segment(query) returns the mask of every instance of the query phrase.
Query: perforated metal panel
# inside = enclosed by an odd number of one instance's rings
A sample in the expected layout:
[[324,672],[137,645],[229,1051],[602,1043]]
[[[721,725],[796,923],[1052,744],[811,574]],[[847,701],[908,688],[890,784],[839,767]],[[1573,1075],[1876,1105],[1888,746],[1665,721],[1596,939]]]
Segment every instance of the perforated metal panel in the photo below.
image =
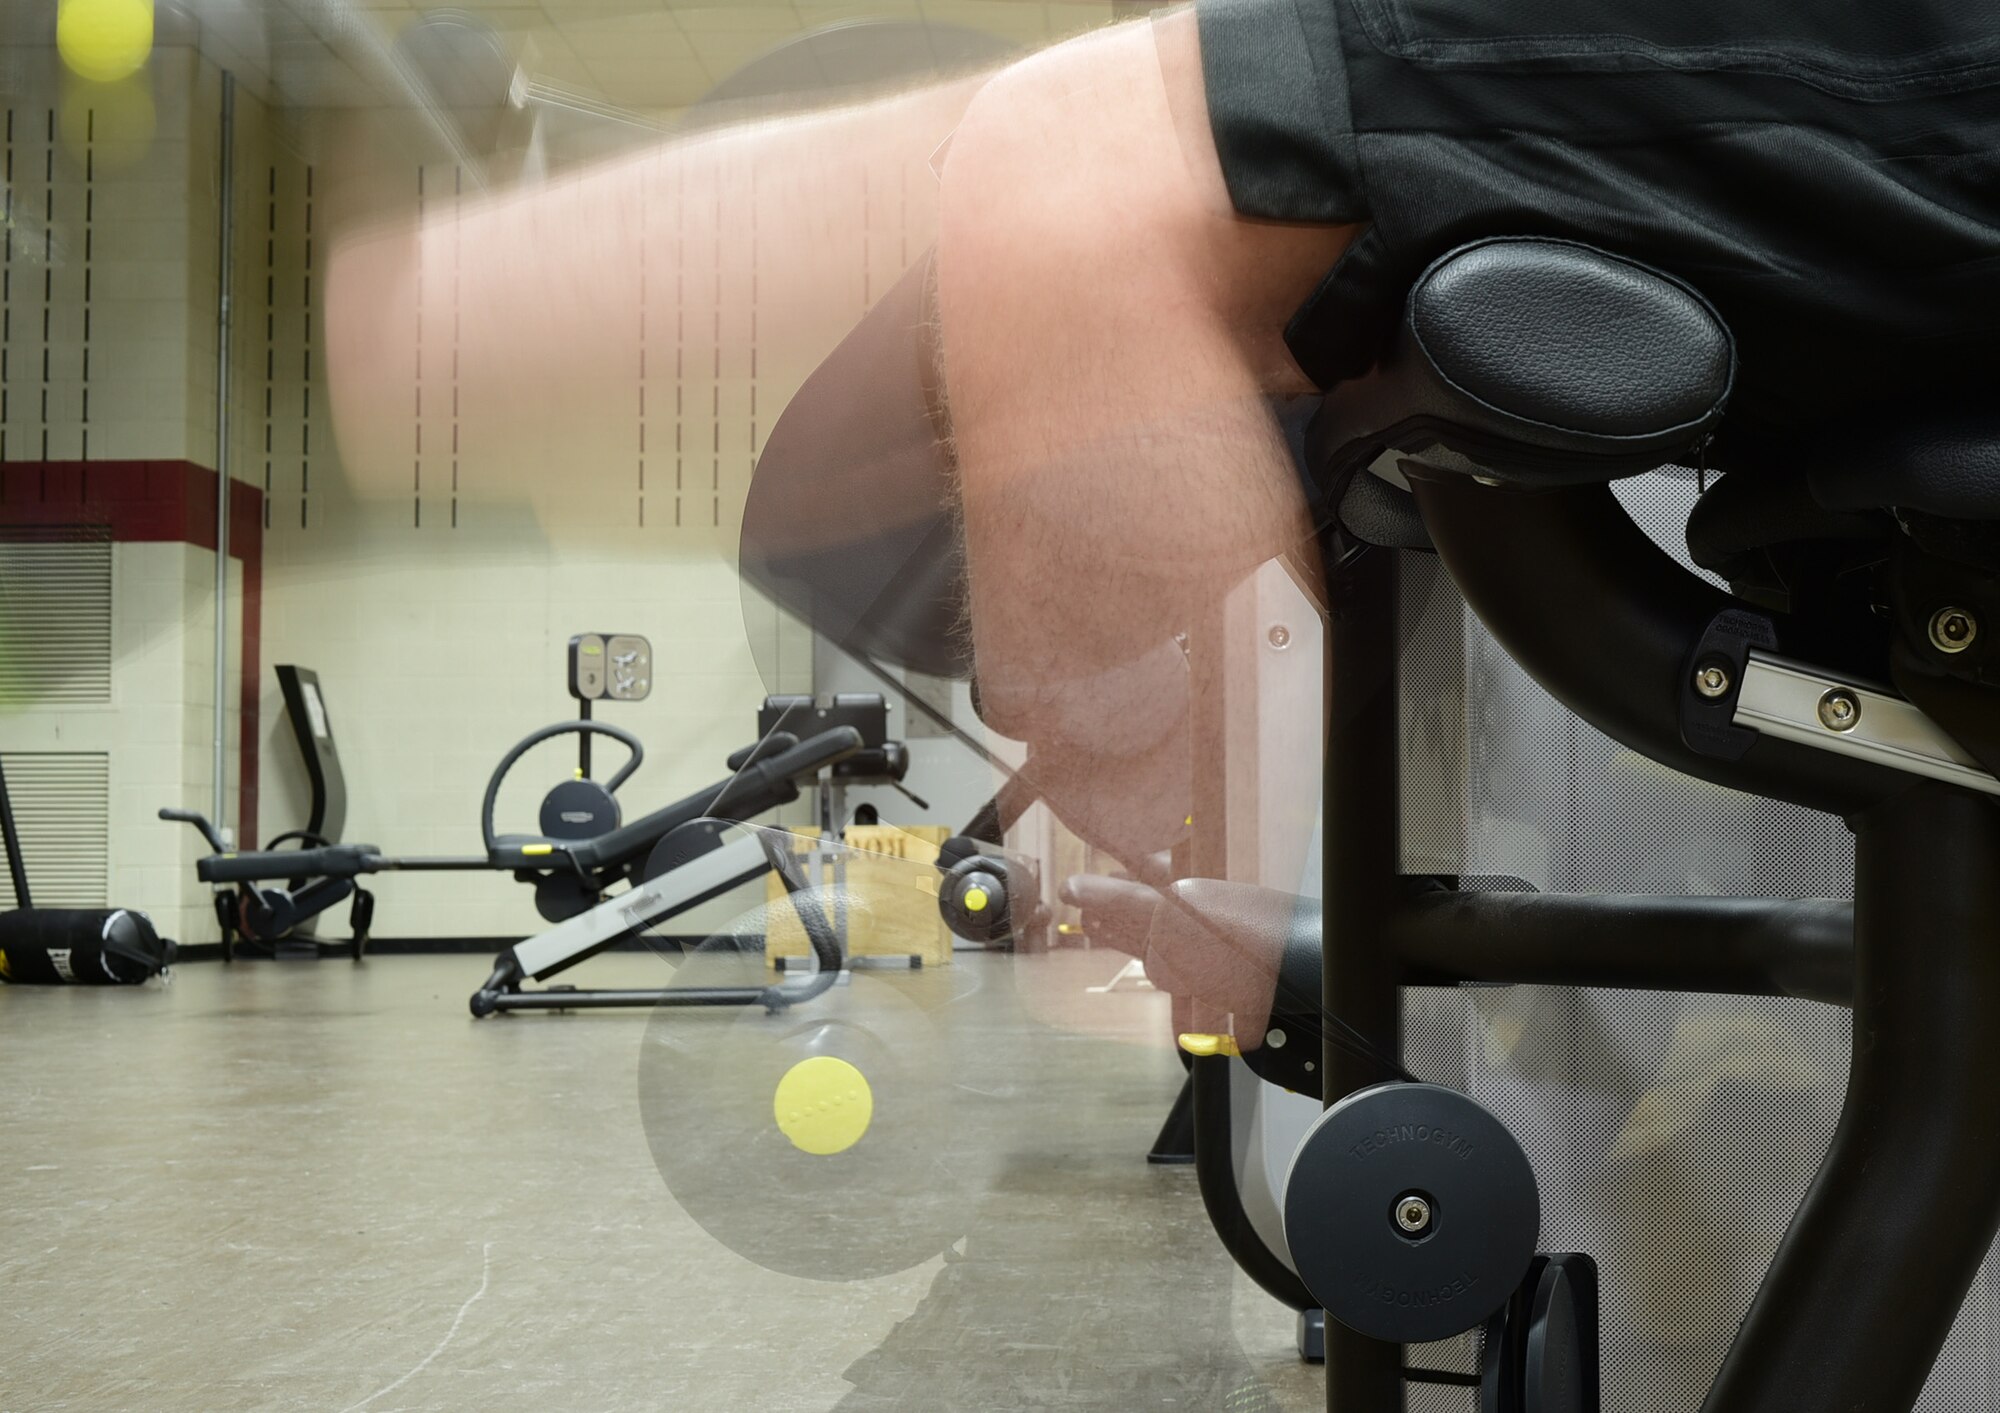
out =
[[[108,903],[109,756],[98,752],[11,752],[0,756],[17,826],[33,903],[43,907],[103,907]],[[0,911],[18,906],[7,869],[0,864]]]
[[[1802,1001],[1547,987],[1406,991],[1406,1063],[1417,1076],[1463,1089],[1493,1109],[1525,1146],[1543,1187],[1545,1249],[1587,1251],[1601,1267],[1605,1413],[1676,1413],[1698,1409],[1830,1139],[1842,1105],[1849,1052],[1849,1013]],[[1416,760],[1406,787],[1406,868],[1521,879],[1539,889],[1803,897],[1851,897],[1853,846],[1841,821],[1700,783],[1653,765],[1588,727],[1542,692],[1460,607],[1408,594],[1405,734],[1414,716],[1435,719],[1460,661],[1463,778]],[[2000,1307],[1991,1256],[1918,1406],[1922,1413],[1993,1413],[2000,1408]],[[1634,519],[1676,555],[1694,484],[1668,474],[1626,483],[1619,491]],[[1478,1398],[1467,1390],[1412,1389],[1410,1407],[1423,1413],[1472,1413]],[[1454,869],[1433,861],[1457,842]],[[1423,1361],[1457,1368],[1432,1346]]]

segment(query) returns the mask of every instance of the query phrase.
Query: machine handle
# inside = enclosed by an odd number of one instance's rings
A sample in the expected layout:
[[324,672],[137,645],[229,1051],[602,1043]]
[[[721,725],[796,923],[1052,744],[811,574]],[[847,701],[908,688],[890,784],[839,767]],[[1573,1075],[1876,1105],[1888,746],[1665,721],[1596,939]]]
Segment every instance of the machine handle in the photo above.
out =
[[197,861],[197,877],[205,883],[233,883],[301,877],[348,878],[378,870],[382,855],[374,846],[362,844],[342,844],[313,849],[235,853],[221,852]]
[[[743,768],[732,777],[728,785],[709,806],[708,812],[714,817],[731,818],[739,800],[763,798],[782,782],[813,775],[863,749],[863,736],[853,726],[841,726],[816,735],[796,745]],[[760,805],[756,813],[768,806]]]
[[500,847],[495,826],[495,810],[500,787],[506,775],[524,754],[538,744],[558,736],[569,734],[609,736],[626,746],[630,754],[628,759],[606,784],[607,791],[614,793],[642,763],[644,757],[643,746],[635,736],[621,728],[590,720],[576,720],[556,723],[539,729],[521,740],[507,752],[489,779],[482,804],[481,823],[483,841],[490,857]]
[[164,821],[185,823],[196,827],[210,847],[218,854],[227,853],[227,845],[206,816],[196,811],[171,808],[163,808],[158,811],[158,818]]
[[768,759],[797,745],[797,737],[789,732],[777,731],[748,746],[740,748],[726,759],[727,768],[733,772],[741,771],[748,766]]

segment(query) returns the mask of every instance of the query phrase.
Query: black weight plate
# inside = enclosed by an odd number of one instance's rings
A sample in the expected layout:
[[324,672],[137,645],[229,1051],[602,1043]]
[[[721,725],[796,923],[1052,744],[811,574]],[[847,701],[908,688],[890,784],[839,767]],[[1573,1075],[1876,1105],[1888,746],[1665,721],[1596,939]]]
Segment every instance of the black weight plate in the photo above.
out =
[[1522,1413],[1585,1413],[1585,1380],[1582,1342],[1573,1283],[1560,1264],[1551,1263],[1544,1271],[1535,1292],[1526,1344]]
[[[1427,1084],[1385,1084],[1351,1094],[1323,1113],[1296,1153],[1285,1186],[1284,1219],[1287,1244],[1299,1274],[1330,1315],[1362,1335],[1387,1341],[1418,1343],[1449,1338],[1480,1324],[1517,1290],[1536,1251],[1540,1221],[1539,1192],[1527,1158],[1506,1127],[1473,1100],[1454,1090]],[[1419,1193],[1431,1209],[1430,1225],[1417,1237],[1405,1235],[1394,1222],[1398,1200]]]
[[572,779],[556,784],[545,797],[539,813],[539,827],[544,838],[559,840],[582,840],[594,838],[618,827],[621,813],[616,800],[602,784],[590,779]]
[[640,880],[649,882],[664,876],[728,842],[724,835],[733,835],[734,827],[730,822],[716,819],[703,819],[682,824],[670,831],[653,847],[642,868]]

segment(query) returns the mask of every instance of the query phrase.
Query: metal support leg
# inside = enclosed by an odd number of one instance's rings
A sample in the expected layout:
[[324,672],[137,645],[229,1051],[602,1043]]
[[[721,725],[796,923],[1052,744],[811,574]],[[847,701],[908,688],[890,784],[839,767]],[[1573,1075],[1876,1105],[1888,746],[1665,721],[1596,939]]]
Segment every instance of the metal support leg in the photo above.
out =
[[1853,1059],[1845,1107],[1831,1145],[1704,1406],[1708,1413],[1906,1413],[1913,1407],[2000,1223],[2000,960],[2000,804],[1958,789],[1924,785],[1857,816]]
[[[1400,1048],[1400,991],[1384,924],[1395,901],[1400,864],[1397,655],[1398,558],[1388,551],[1372,550],[1330,577],[1328,732],[1323,777],[1324,1009],[1372,1047],[1393,1057]],[[1369,1340],[1330,1320],[1324,1330],[1328,1413],[1399,1413],[1404,1406],[1401,1346]],[[1388,1077],[1379,1062],[1358,1054],[1329,1023],[1322,1058],[1327,1103]]]
[[1193,1106],[1193,1078],[1191,1072],[1183,1083],[1169,1112],[1147,1154],[1147,1163],[1157,1165],[1187,1165],[1195,1162]]

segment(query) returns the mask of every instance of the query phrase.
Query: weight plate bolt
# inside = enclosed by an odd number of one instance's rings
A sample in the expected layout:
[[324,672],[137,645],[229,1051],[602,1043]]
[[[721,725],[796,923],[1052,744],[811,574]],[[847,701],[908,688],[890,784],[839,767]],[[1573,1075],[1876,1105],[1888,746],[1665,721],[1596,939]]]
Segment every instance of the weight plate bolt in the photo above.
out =
[[1407,1236],[1415,1237],[1423,1235],[1430,1229],[1434,1215],[1431,1203],[1423,1194],[1411,1192],[1398,1198],[1394,1210],[1394,1220],[1398,1230]]
[[1700,695],[1711,700],[1722,698],[1730,691],[1732,684],[1730,674],[1724,666],[1711,663],[1698,668],[1695,677],[1695,688]]
[[1818,706],[1818,716],[1822,725],[1831,731],[1843,733],[1850,731],[1858,724],[1861,714],[1861,706],[1857,696],[1845,689],[1833,689],[1826,692],[1820,699]]
[[1947,607],[1937,611],[1930,621],[1929,634],[1932,645],[1939,651],[1946,654],[1962,653],[1972,645],[1978,635],[1978,626],[1971,613],[1961,608]]

